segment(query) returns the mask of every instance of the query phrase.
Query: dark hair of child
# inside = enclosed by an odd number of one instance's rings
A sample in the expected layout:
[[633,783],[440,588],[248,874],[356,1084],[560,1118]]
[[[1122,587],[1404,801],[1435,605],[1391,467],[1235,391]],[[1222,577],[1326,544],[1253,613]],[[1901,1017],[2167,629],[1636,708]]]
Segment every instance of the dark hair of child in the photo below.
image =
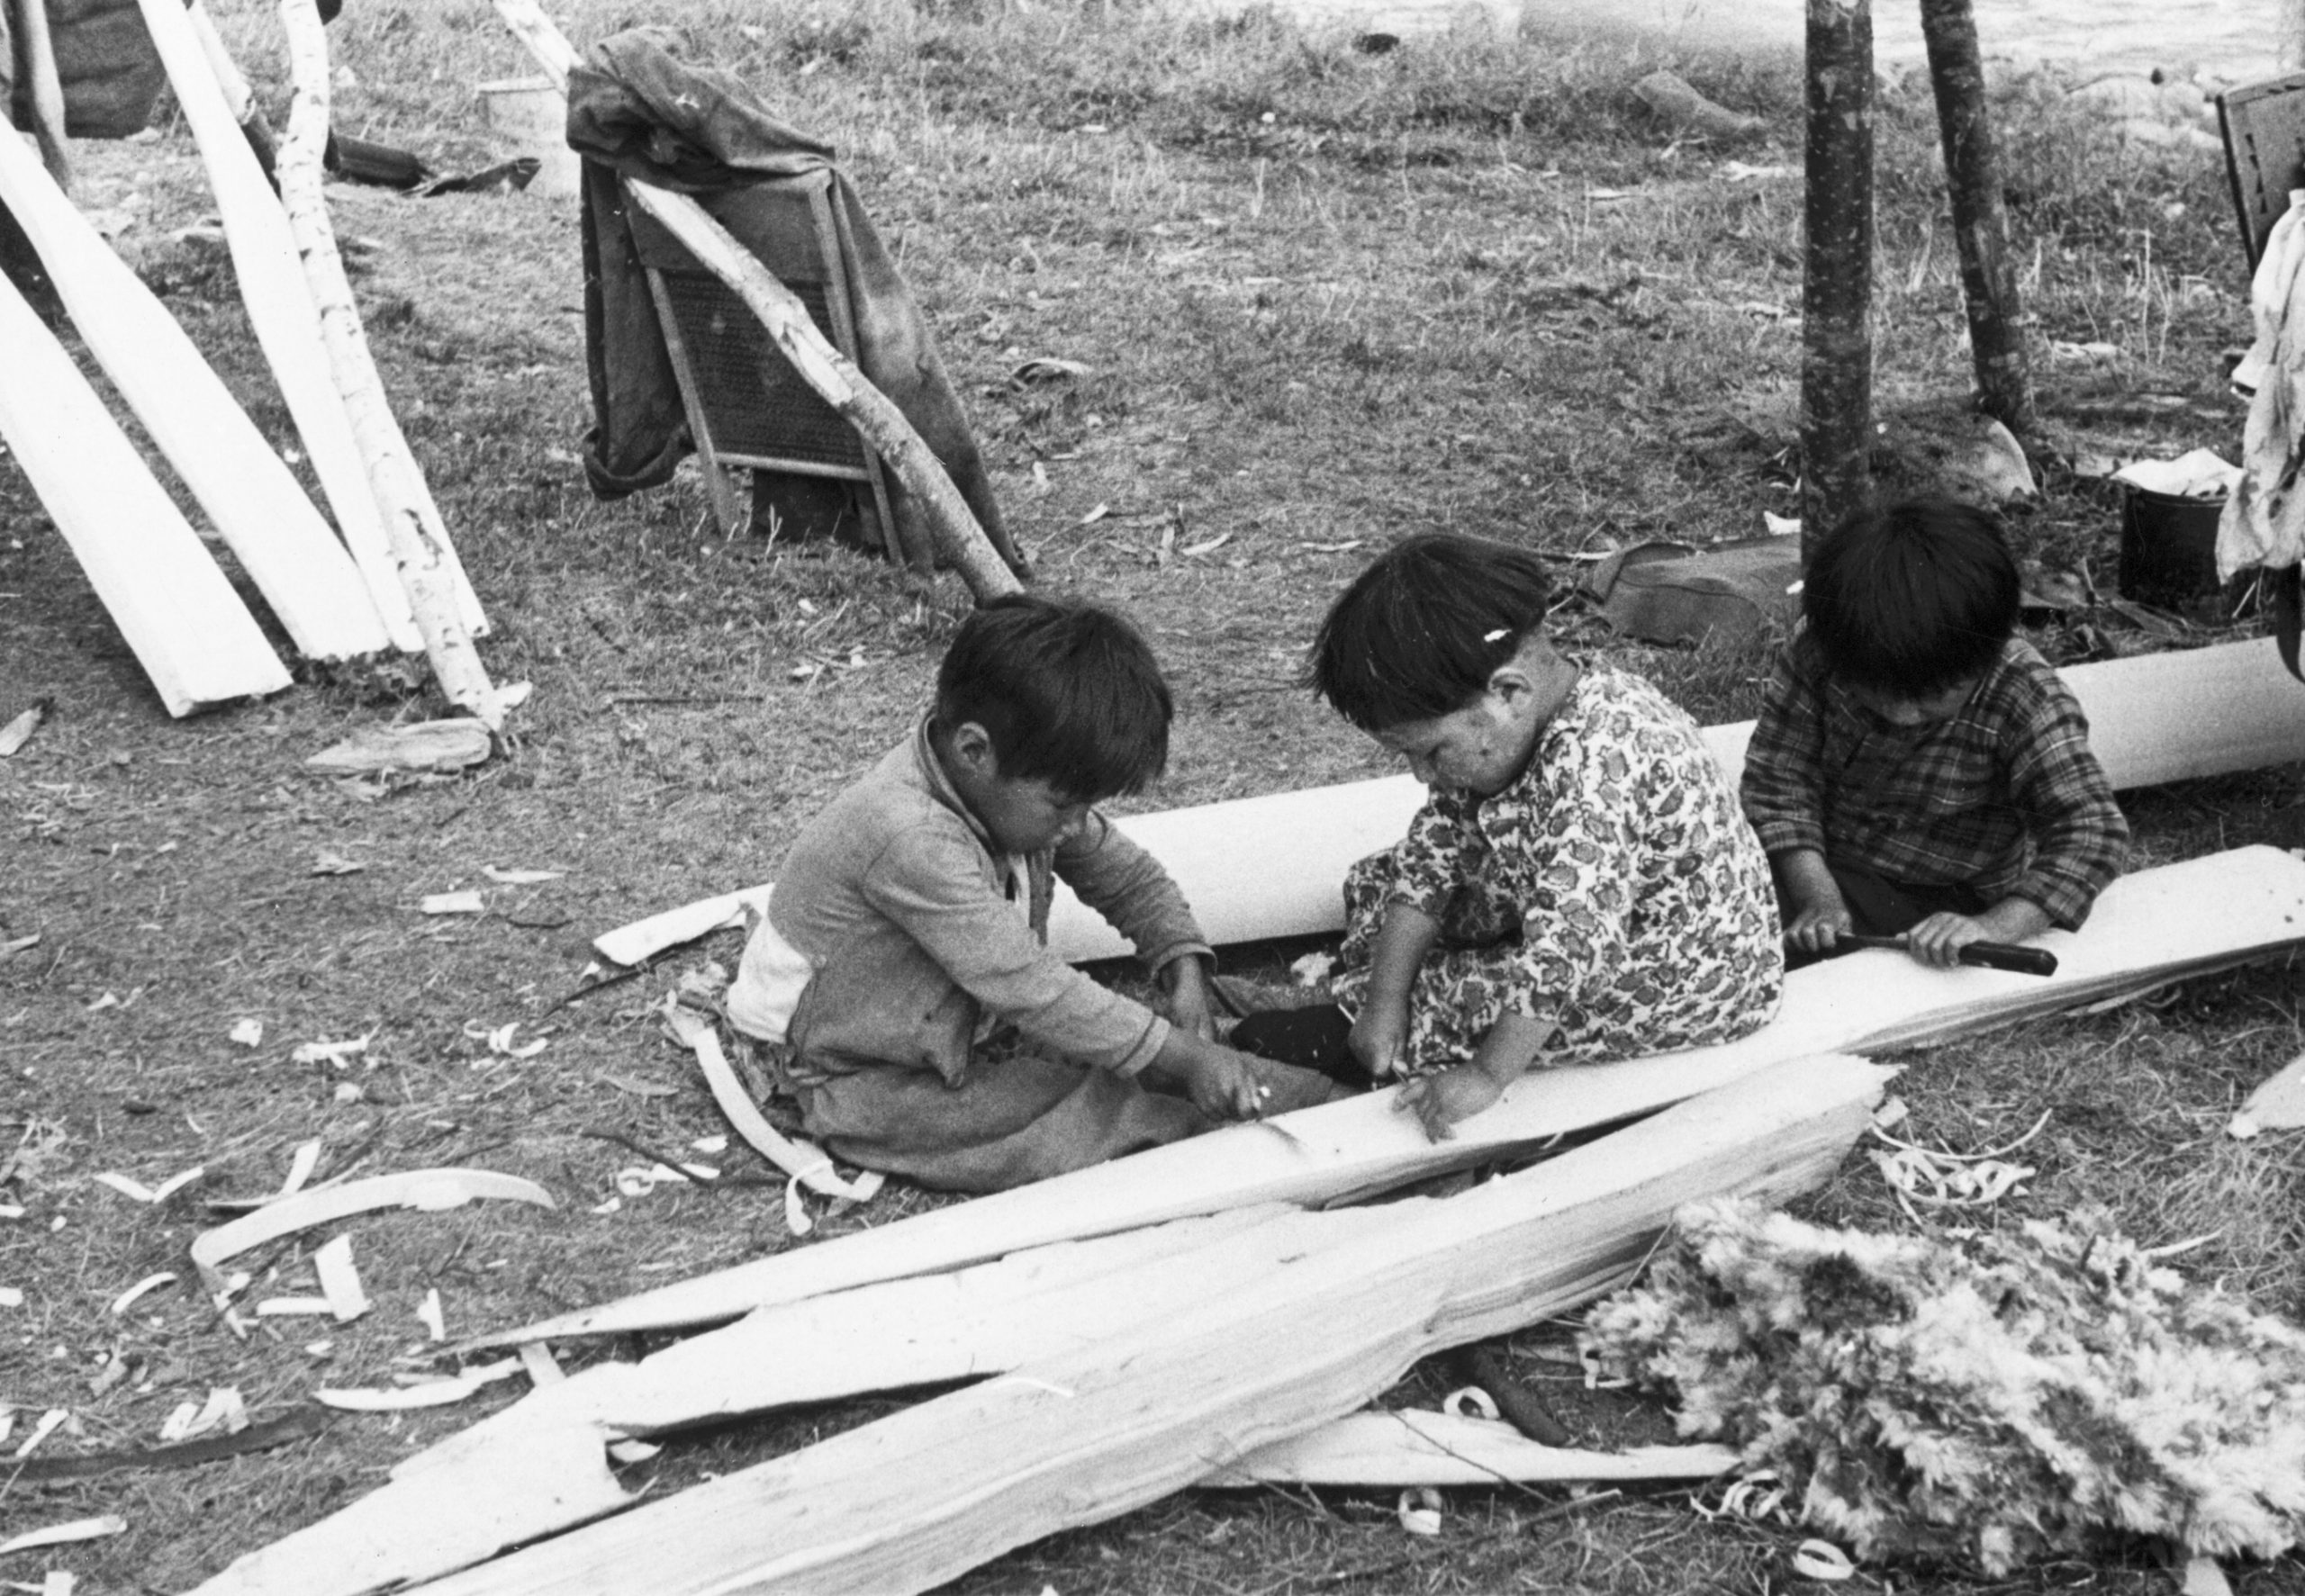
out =
[[1910,698],[1929,697],[1985,672],[1999,655],[2019,619],[2020,578],[1994,514],[1946,499],[1916,499],[1856,511],[1832,530],[1812,553],[1802,592],[1808,633],[1830,672],[1853,685]]
[[1374,560],[1332,605],[1316,635],[1305,679],[1344,718],[1365,732],[1377,733],[1451,714],[1469,706],[1484,691],[1493,672],[1515,656],[1526,636],[1543,623],[1553,592],[1541,556],[1524,549],[1453,534],[1421,534],[1397,542]]
[[1089,601],[1016,593],[987,601],[964,620],[944,657],[937,679],[936,717],[947,729],[972,720],[986,728],[1004,779],[1046,780],[1063,798],[1088,803],[1141,790],[1165,769],[1172,697],[1149,645],[1130,621]]

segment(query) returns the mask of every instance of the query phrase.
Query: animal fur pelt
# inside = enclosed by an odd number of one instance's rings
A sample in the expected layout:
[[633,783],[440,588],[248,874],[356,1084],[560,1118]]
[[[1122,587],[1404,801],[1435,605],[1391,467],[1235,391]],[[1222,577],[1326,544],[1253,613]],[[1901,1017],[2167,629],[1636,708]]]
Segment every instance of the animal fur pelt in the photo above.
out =
[[1979,1240],[1968,1252],[1928,1239],[1822,1229],[1746,1204],[1708,1202],[1681,1213],[1676,1239],[1645,1280],[1593,1310],[1586,1338],[1606,1372],[1679,1393],[1683,1433],[1726,1441],[1787,1481],[1807,1522],[1844,1540],[1859,1558],[1968,1565],[1995,1577],[2045,1557],[2108,1552],[2128,1536],[2160,1537],[2193,1555],[2278,1556],[2305,1534],[2305,1333],[2216,1289],[2194,1289],[2093,1215]]

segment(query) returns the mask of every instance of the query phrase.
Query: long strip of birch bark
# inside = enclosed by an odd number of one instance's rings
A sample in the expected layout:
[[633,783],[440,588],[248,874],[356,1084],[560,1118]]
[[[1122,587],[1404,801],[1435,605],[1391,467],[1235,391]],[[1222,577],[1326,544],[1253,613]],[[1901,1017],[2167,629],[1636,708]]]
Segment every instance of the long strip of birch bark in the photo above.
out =
[[229,107],[180,0],[137,0],[202,156],[222,217],[234,267],[252,328],[302,437],[340,532],[395,646],[414,653],[424,645],[394,564],[361,453],[330,372],[310,288],[303,278],[288,222]]
[[230,582],[66,352],[5,275],[0,275],[0,440],[11,449],[170,714],[285,690],[292,681]]

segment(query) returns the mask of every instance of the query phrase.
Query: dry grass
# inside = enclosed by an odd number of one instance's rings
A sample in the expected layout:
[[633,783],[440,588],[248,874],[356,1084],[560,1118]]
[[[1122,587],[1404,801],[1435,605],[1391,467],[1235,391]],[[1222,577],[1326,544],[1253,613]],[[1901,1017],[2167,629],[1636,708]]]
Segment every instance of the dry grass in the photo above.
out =
[[[665,1194],[593,1213],[628,1154],[586,1133],[609,1129],[669,1151],[721,1126],[644,1011],[682,966],[734,951],[729,939],[557,1009],[597,930],[770,872],[799,823],[905,727],[962,598],[838,552],[732,546],[710,527],[695,482],[610,506],[590,502],[569,455],[585,422],[574,209],[505,195],[418,201],[344,194],[340,229],[379,241],[358,284],[389,385],[496,620],[492,667],[538,685],[509,756],[469,778],[366,796],[303,776],[299,761],[348,726],[424,708],[383,672],[337,672],[266,704],[168,724],[18,477],[0,471],[0,713],[49,693],[59,715],[0,775],[0,938],[42,936],[0,969],[0,1147],[30,1118],[64,1127],[59,1159],[15,1184],[27,1217],[0,1223],[0,1280],[28,1297],[0,1315],[0,1399],[77,1414],[57,1450],[148,1440],[175,1402],[232,1383],[264,1413],[322,1384],[374,1384],[420,1343],[411,1309],[437,1285],[456,1330],[511,1323],[784,1244],[773,1193]],[[1785,508],[1796,343],[1798,185],[1726,179],[1721,159],[1797,163],[1792,79],[1781,63],[1678,62],[1701,88],[1771,118],[1774,133],[1734,152],[1676,142],[1641,122],[1623,90],[1655,59],[1572,41],[1440,41],[1376,57],[1258,14],[1225,24],[1112,5],[834,6],[582,5],[577,37],[670,14],[688,37],[836,141],[931,315],[1017,528],[1047,579],[1126,604],[1170,661],[1183,713],[1163,806],[1371,774],[1380,757],[1289,685],[1314,616],[1375,544],[1401,530],[1448,525],[1566,554],[1620,539],[1743,536]],[[2032,1191],[1980,1223],[2102,1203],[2151,1242],[2218,1233],[2188,1261],[2279,1311],[2300,1311],[2295,1150],[2218,1136],[2237,1096],[2300,1046],[2293,972],[2273,969],[2195,983],[2171,1003],[2031,1026],[1915,1058],[1902,1085],[1920,1135],[1973,1149],[2050,1113]],[[1701,1523],[1677,1492],[1594,1499],[1460,1492],[1439,1541],[1404,1537],[1387,1501],[1351,1495],[1194,1495],[1010,1554],[962,1582],[971,1591],[1776,1590],[1789,1579],[1783,1529]],[[2031,82],[2008,91],[2015,219],[2044,329],[2121,347],[2117,364],[2043,373],[2051,420],[2106,451],[2230,442],[2238,414],[2218,395],[2214,352],[2246,334],[2223,196],[2208,164],[2109,143]],[[350,1226],[377,1312],[339,1331],[234,1342],[182,1286],[113,1320],[113,1294],[182,1257],[204,1195],[267,1187],[305,1137],[326,1139],[329,1171],[473,1162],[542,1179],[563,1207],[374,1219]],[[366,1489],[407,1450],[467,1420],[462,1413],[349,1421],[289,1451],[189,1471],[37,1488],[0,1476],[0,1526],[119,1510],[130,1534],[58,1559],[100,1590],[175,1590]],[[342,126],[457,167],[493,155],[470,85],[527,68],[478,0],[357,0],[337,28]],[[1882,385],[1891,411],[1965,392],[1959,310],[1926,95],[1905,91],[1883,108]],[[136,218],[123,242],[264,424],[285,439],[225,266],[169,234],[208,207],[188,143],[173,127],[158,143],[91,151],[92,200]],[[2131,807],[2147,860],[2259,839],[2299,794],[2285,771],[2138,796]],[[1707,722],[1748,715],[1766,651],[1626,648],[1571,617],[1571,638],[1650,669]],[[636,1472],[665,1490],[886,1411],[855,1402],[716,1431]],[[2055,470],[2020,537],[2050,563],[2111,570],[2112,500]],[[559,882],[493,894],[486,918],[438,922],[413,906],[492,863],[566,870]],[[1656,1432],[1662,1416],[1563,1384],[1563,1408],[1595,1439]],[[278,87],[269,8],[241,0],[214,7],[267,93]],[[1904,1225],[1867,1165],[1854,1159],[1819,1213]],[[104,1168],[153,1181],[198,1162],[207,1179],[157,1213],[87,1183]],[[2023,1588],[2159,1589],[2144,1564],[2040,1571]],[[540,1058],[504,1063],[467,1031],[520,1019],[551,1036]],[[296,1042],[374,1032],[369,1055],[343,1072],[292,1064]],[[1089,362],[1092,375],[1053,391],[1009,380],[1041,353]],[[257,1259],[276,1292],[309,1278],[301,1247]],[[1199,557],[1159,556],[1162,527],[1226,542]],[[2243,1573],[2244,1594],[2299,1585],[2287,1565]],[[101,1396],[86,1382],[114,1350],[134,1372]],[[350,877],[307,873],[322,848],[367,866]],[[267,1023],[253,1052],[225,1039],[241,1016]]]

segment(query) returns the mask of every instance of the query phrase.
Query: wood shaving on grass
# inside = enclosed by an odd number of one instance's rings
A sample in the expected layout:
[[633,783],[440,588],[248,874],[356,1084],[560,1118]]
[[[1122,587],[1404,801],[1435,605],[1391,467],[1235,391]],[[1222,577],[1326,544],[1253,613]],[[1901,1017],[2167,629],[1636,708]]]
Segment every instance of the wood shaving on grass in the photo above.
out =
[[1691,1204],[1646,1282],[1596,1306],[1585,1331],[1604,1370],[1679,1393],[1681,1432],[1740,1447],[1748,1467],[1776,1470],[1800,1519],[1850,1546],[1858,1559],[1969,1565],[1994,1578],[2055,1557],[2099,1555],[2133,1537],[2171,1543],[2188,1555],[2277,1557],[2305,1537],[2305,1333],[2214,1288],[2194,1288],[2093,1214],[1979,1239],[1968,1252],[1930,1239],[1823,1229],[1731,1200]]

